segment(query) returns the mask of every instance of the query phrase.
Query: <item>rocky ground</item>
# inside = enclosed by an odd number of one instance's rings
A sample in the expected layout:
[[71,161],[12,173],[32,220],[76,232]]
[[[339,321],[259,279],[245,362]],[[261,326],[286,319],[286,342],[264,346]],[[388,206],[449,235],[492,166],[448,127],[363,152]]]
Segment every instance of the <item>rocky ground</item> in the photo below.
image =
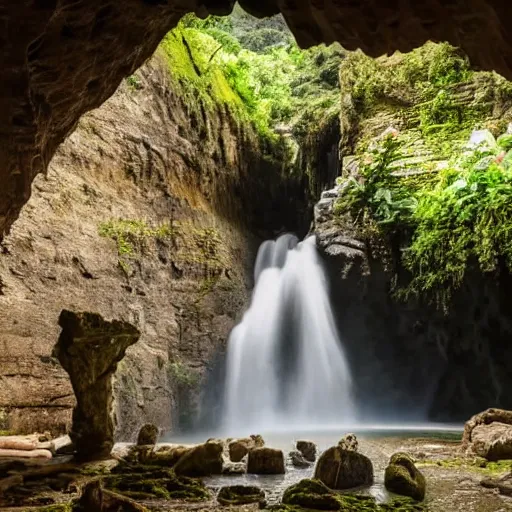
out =
[[[375,480],[373,486],[356,489],[358,494],[374,496],[378,502],[388,502],[395,497],[384,488],[383,475],[391,455],[398,452],[407,452],[415,459],[416,465],[425,476],[427,493],[422,508],[392,508],[388,510],[422,510],[432,512],[456,512],[463,510],[470,512],[503,512],[512,510],[512,498],[500,494],[497,490],[483,487],[481,481],[491,478],[497,478],[512,471],[512,459],[493,463],[479,457],[462,455],[460,441],[452,439],[429,437],[404,438],[399,436],[371,437],[360,436],[357,450],[371,459],[374,467]],[[37,488],[34,478],[25,480],[24,486],[15,492],[19,497],[25,492],[25,498],[18,498],[18,504],[25,503],[21,506],[8,506],[9,496],[14,496],[12,489],[5,493],[0,505],[3,511],[36,511],[47,512],[68,511],[70,500],[78,498],[88,482],[102,478],[107,486],[116,475],[120,457],[129,458],[126,445],[117,448],[114,452],[116,459],[79,466],[70,464],[69,456],[54,458],[51,464],[31,462],[28,470],[35,474],[35,467],[41,473],[51,471],[59,466],[61,470],[56,481],[47,476],[43,487]],[[178,477],[184,479],[189,495],[188,501],[137,497],[137,503],[144,508],[122,508],[118,510],[185,511],[208,511],[226,509],[219,504],[216,497],[220,487],[226,485],[244,484],[255,485],[265,490],[267,499],[266,506],[270,509],[278,506],[285,490],[303,479],[312,477],[313,466],[302,469],[294,468],[288,459],[285,475],[253,475],[215,476],[205,479],[206,489],[196,487],[195,480]],[[258,503],[231,506],[229,510],[238,511],[258,510]],[[213,459],[204,451],[202,457],[207,464],[212,464]],[[224,457],[226,453],[226,445],[214,440],[205,447],[217,445],[224,446]],[[339,509],[352,511],[378,509],[361,507]],[[171,454],[170,445],[156,445],[167,450],[161,453]],[[39,491],[37,497],[30,498],[30,489]],[[5,474],[6,463],[1,463],[0,471]],[[175,471],[179,473],[179,465],[174,464]],[[33,504],[38,503],[37,507],[30,506],[31,500]],[[189,464],[187,471],[194,471]],[[161,467],[160,472],[168,470]],[[0,480],[0,489],[4,480]]]

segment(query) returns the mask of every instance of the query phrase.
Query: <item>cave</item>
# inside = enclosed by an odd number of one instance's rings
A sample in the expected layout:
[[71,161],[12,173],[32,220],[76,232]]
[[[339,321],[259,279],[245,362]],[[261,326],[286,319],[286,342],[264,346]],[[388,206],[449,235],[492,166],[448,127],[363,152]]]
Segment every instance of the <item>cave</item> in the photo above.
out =
[[[504,1],[440,2],[282,2],[224,1],[197,3],[131,0],[127,2],[36,1],[4,6],[4,80],[0,86],[3,143],[0,150],[0,343],[0,506],[32,507],[36,510],[147,510],[157,498],[170,507],[217,499],[214,492],[233,475],[251,485],[251,473],[268,475],[259,487],[224,486],[218,502],[278,507],[327,507],[355,510],[458,510],[467,504],[464,493],[489,510],[498,510],[509,491],[512,365],[510,288],[512,271],[512,203],[512,55]],[[405,467],[416,492],[389,481]],[[369,492],[340,497],[330,491],[360,486]],[[295,486],[305,485],[312,494],[295,496]],[[355,470],[340,473],[339,457]],[[480,482],[469,477],[476,470],[488,478]],[[283,473],[289,490],[276,483]],[[188,477],[209,477],[205,484]],[[438,484],[445,477],[452,490]]]

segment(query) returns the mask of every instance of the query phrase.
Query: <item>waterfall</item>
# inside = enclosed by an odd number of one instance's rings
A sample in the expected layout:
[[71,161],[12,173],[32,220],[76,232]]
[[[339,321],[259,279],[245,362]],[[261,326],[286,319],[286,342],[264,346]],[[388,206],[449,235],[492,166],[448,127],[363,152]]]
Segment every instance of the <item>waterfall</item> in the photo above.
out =
[[250,306],[242,320],[232,331],[228,343],[223,422],[223,429],[234,434],[283,428],[335,425],[354,423],[354,407],[351,396],[351,378],[349,369],[335,325],[327,291],[327,283],[316,248],[315,237],[310,237],[300,243],[294,235],[283,235],[275,241],[266,241],[260,246],[255,266],[255,285]]

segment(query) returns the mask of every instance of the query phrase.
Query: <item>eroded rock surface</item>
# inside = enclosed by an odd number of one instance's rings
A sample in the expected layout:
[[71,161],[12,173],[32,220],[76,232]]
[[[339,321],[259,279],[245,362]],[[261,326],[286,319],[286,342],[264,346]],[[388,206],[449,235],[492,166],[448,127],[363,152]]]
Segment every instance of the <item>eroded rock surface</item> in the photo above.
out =
[[128,347],[136,343],[141,334],[134,326],[127,322],[114,321],[110,322],[104,320],[100,315],[92,313],[74,313],[64,309],[59,318],[59,325],[63,328],[54,350],[55,355],[70,377],[77,403],[73,411],[73,420],[70,436],[76,448],[77,457],[83,460],[91,460],[108,457],[114,444],[114,425],[112,415],[113,394],[112,389],[112,378],[119,362],[124,356]]
[[385,485],[388,490],[395,493],[413,498],[419,501],[423,500],[425,496],[426,486],[425,476],[417,469],[411,456],[404,453],[397,453],[391,457],[390,462],[385,471]]
[[[30,195],[32,181],[38,172],[45,171],[58,146],[74,127],[82,114],[98,106],[114,92],[122,78],[130,74],[150,56],[165,33],[175,25],[184,13],[194,11],[201,15],[230,13],[234,1],[205,2],[176,0],[143,2],[132,0],[122,3],[95,0],[90,2],[58,2],[12,3],[3,10],[3,21],[10,29],[5,31],[3,51],[0,55],[4,78],[0,88],[0,149],[0,232],[5,233]],[[428,4],[409,1],[405,3],[368,1],[355,7],[347,0],[332,0],[319,4],[310,0],[297,4],[269,1],[244,0],[241,5],[251,13],[260,16],[282,12],[300,44],[307,45],[338,40],[347,49],[361,48],[367,53],[377,56],[397,49],[407,51],[429,40],[446,40],[464,48],[476,65],[511,75],[512,50],[507,5],[503,0],[474,0],[469,8],[463,0],[457,0],[448,4],[436,0]]]
[[[265,180],[280,179],[281,160],[277,170],[264,154],[255,131],[232,117],[223,106],[188,101],[170,71],[164,55],[160,52],[135,74],[136,87],[124,80],[117,93],[100,108],[86,115],[56,154],[46,176],[39,175],[34,184],[31,199],[1,246],[0,271],[0,429],[28,432],[51,430],[55,435],[68,429],[75,400],[68,376],[50,355],[59,332],[58,317],[63,308],[79,311],[95,311],[107,318],[126,319],[140,330],[141,338],[120,364],[114,386],[117,433],[119,440],[134,440],[143,423],[153,423],[163,431],[189,424],[198,402],[198,386],[209,374],[209,365],[217,351],[221,351],[236,318],[248,299],[253,252],[259,241],[253,233],[267,225],[277,205],[283,213],[280,186]],[[208,388],[218,397],[214,384]]]
[[475,454],[488,460],[493,461],[505,459],[512,459],[512,411],[499,409],[489,409],[473,416],[465,425],[462,443],[462,449],[469,453]]

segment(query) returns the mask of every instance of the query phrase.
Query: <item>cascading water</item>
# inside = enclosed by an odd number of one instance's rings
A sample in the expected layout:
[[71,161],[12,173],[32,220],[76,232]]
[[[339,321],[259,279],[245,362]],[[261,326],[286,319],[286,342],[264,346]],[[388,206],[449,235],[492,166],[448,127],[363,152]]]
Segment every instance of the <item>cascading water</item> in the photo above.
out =
[[255,286],[250,307],[239,324],[234,328],[229,338],[223,424],[224,430],[236,433],[257,429],[261,431],[287,427],[349,424],[354,422],[354,407],[351,395],[351,376],[341,343],[338,337],[328,296],[326,279],[318,256],[314,236],[300,243],[294,235],[283,235],[275,241],[266,241],[260,246],[255,267]]

